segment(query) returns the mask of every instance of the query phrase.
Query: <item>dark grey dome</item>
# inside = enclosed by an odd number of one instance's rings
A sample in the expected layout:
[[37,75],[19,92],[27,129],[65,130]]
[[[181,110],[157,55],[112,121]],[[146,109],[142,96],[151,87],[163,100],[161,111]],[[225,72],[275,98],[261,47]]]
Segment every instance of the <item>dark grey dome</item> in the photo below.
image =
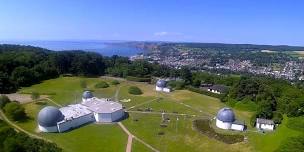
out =
[[85,99],[92,98],[94,97],[92,93],[90,91],[86,91],[84,92],[82,97]]
[[161,79],[157,81],[156,86],[159,87],[163,88],[166,87],[167,82],[164,80]]
[[55,107],[51,106],[48,106],[44,108],[39,112],[38,117],[38,122],[40,126],[49,127],[56,126],[57,124],[57,122],[61,121],[65,118],[64,117],[60,110]]
[[225,122],[234,122],[235,120],[235,116],[233,111],[231,110],[233,109],[227,108],[223,108],[221,109],[220,109],[217,115],[217,119],[222,121]]

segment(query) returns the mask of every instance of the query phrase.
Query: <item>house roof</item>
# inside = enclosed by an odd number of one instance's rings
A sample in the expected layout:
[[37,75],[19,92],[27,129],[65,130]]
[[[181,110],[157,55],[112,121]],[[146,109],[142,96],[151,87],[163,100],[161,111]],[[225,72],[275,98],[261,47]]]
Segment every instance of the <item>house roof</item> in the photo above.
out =
[[210,87],[209,88],[209,89],[216,90],[220,92],[224,92],[228,91],[228,87],[223,85],[214,85]]
[[275,124],[273,120],[265,119],[261,118],[257,118],[256,121],[256,123],[264,124],[273,125]]

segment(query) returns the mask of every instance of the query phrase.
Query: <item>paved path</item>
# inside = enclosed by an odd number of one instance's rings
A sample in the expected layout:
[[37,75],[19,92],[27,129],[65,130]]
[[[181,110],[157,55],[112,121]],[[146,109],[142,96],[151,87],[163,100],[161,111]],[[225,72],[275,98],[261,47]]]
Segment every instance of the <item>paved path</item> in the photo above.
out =
[[128,140],[126,150],[126,152],[131,152],[132,150],[132,146],[133,136],[124,125],[120,122],[118,122],[118,124],[128,136]]
[[158,98],[150,100],[149,100],[145,102],[135,105],[126,109],[127,110],[128,110],[141,106],[149,103],[160,99]]
[[128,141],[126,149],[126,152],[131,152],[132,150],[132,144],[133,138],[135,139],[144,145],[149,148],[153,151],[155,152],[159,152],[160,151],[156,149],[139,138],[130,133],[128,129],[120,122],[118,122],[118,124],[128,136]]
[[165,113],[159,112],[155,112],[141,111],[125,111],[129,113],[134,113],[149,114],[153,114],[160,115],[164,114],[168,115],[181,116],[187,116],[196,117],[197,115],[186,114],[182,113],[169,113],[163,112]]
[[59,107],[64,107],[61,105],[49,98],[42,98],[45,99],[51,102]]

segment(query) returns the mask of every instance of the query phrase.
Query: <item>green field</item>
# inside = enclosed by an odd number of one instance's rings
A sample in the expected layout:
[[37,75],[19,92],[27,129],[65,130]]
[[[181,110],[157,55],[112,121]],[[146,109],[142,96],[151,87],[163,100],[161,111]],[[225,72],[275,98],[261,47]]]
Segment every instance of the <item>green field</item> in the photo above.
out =
[[[130,110],[128,118],[121,122],[133,135],[160,151],[178,152],[191,151],[220,151],[224,152],[247,151],[273,151],[278,147],[281,141],[288,137],[299,135],[298,131],[292,130],[286,127],[287,116],[276,131],[264,134],[256,132],[256,129],[248,127],[248,131],[239,134],[246,136],[248,140],[240,143],[232,144],[227,144],[207,137],[193,128],[192,121],[199,118],[213,118],[220,108],[227,106],[215,98],[184,90],[178,90],[168,94],[155,92],[153,85],[142,83],[123,81],[117,86],[110,85],[110,87],[97,89],[93,86],[101,80],[108,82],[112,81],[111,79],[99,78],[60,77],[60,78],[45,81],[40,84],[34,85],[30,87],[20,89],[19,93],[29,93],[33,91],[48,95],[53,101],[61,105],[66,105],[80,102],[83,90],[92,90],[95,96],[100,97],[115,98],[116,90],[119,100],[126,99],[130,99],[130,102],[122,102],[125,108]],[[50,140],[58,144],[65,151],[77,152],[88,151],[125,151],[128,135],[116,124],[89,124],[65,133],[37,133],[37,117],[39,110],[48,105],[57,106],[48,100],[24,104],[27,114],[31,117],[27,122],[16,123],[26,130]],[[234,111],[238,119],[244,120],[248,126],[249,122],[252,112],[243,110],[247,108],[236,108]],[[151,149],[133,138],[132,151],[139,152],[152,151]],[[139,87],[143,91],[143,95],[129,95],[128,90],[129,86],[135,86]],[[86,81],[87,85],[87,89],[81,88],[80,81]],[[170,121],[163,122],[161,112],[172,113],[162,115]],[[151,113],[141,113],[137,110],[144,110],[151,109]],[[223,134],[232,132],[214,129]]]

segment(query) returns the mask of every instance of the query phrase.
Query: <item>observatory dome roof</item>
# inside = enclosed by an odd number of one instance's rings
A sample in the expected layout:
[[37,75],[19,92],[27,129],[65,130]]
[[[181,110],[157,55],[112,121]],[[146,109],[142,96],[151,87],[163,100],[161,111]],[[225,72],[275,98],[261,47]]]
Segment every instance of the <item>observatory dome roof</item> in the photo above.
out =
[[38,121],[39,125],[46,127],[50,127],[58,125],[57,124],[57,122],[63,121],[64,117],[60,110],[55,107],[51,106],[48,106],[44,108],[39,112],[38,117]]
[[233,109],[227,108],[224,108],[220,109],[217,115],[217,119],[224,122],[234,122],[235,120],[235,116],[233,111],[231,110]]
[[161,79],[157,81],[156,86],[159,87],[163,88],[166,87],[167,82],[164,80]]
[[82,97],[85,99],[92,98],[94,97],[92,93],[90,91],[86,91],[84,92]]

